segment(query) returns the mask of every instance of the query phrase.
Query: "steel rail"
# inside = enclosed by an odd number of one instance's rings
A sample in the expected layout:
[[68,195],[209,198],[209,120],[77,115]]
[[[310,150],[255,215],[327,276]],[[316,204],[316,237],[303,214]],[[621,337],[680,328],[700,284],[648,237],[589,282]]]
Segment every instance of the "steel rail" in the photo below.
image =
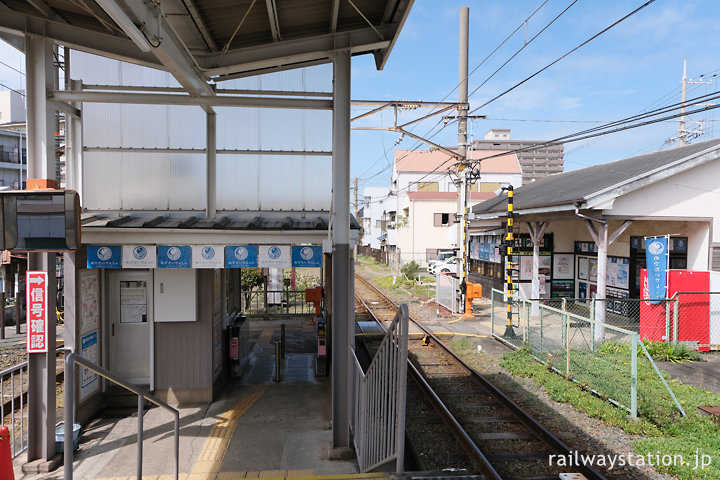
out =
[[[428,329],[410,316],[409,320],[440,348],[454,359],[456,363],[466,370],[473,379],[479,382],[482,387],[486,388],[488,392],[506,408],[541,442],[562,455],[572,455],[573,451],[561,440],[543,426],[500,390],[485,377],[469,366]],[[575,467],[589,479],[598,480],[608,480],[593,468],[583,465],[579,465]],[[356,278],[380,296],[391,305],[396,305],[392,300],[365,279],[356,273]]]

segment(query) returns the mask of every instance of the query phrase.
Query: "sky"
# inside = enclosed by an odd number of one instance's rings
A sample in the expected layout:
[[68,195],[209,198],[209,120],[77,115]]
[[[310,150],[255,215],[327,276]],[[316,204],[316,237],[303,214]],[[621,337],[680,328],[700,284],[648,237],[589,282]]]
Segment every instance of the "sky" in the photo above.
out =
[[[720,2],[685,0],[657,0],[506,95],[473,113],[488,116],[471,122],[472,137],[479,139],[491,128],[510,128],[512,139],[549,140],[680,101],[683,63],[687,59],[687,75],[694,80],[713,80],[711,85],[695,84],[687,86],[687,99],[717,91],[719,86],[712,76],[720,73],[720,35],[716,35],[720,17]],[[550,0],[492,56],[483,61],[542,4],[544,0],[485,0],[481,1],[417,0],[383,71],[377,71],[370,56],[353,58],[352,99],[402,100],[457,101],[458,76],[458,29],[460,8],[466,5],[470,9],[469,71],[481,64],[468,80],[470,93],[574,1],[570,0]],[[579,0],[470,97],[471,111],[540,70],[640,6],[647,0]],[[676,146],[664,142],[678,135],[678,120],[669,121],[565,145],[565,170],[569,170]],[[353,131],[351,176],[359,178],[360,190],[365,186],[388,186],[397,132]],[[452,123],[437,133],[443,123],[433,130],[440,117],[434,117],[412,129],[413,133],[430,136],[441,145],[457,145],[457,123]],[[715,138],[720,132],[715,126],[720,116],[713,110],[687,118],[705,121],[704,135],[694,141]],[[353,126],[387,127],[393,125],[392,111],[355,122]],[[411,139],[403,139],[395,148],[428,148]],[[418,109],[401,117],[409,120],[431,111]],[[365,110],[355,107],[354,115]]]
[[[688,77],[695,81],[704,79],[712,84],[688,84],[687,99],[719,90],[715,74],[720,74],[720,37],[716,31],[720,20],[720,2],[697,0],[657,0],[510,92],[473,113],[488,117],[471,121],[470,134],[479,140],[490,128],[510,128],[512,139],[549,140],[680,101],[683,62],[686,58]],[[457,101],[459,11],[463,5],[470,9],[469,71],[471,111],[540,70],[648,1],[644,0],[450,0],[416,0],[384,70],[377,71],[372,55],[353,57],[352,96],[353,100]],[[574,169],[671,147],[664,141],[678,136],[678,120],[669,121],[565,145],[565,170]],[[351,176],[359,179],[360,191],[367,186],[389,186],[394,149],[428,148],[390,131],[353,130],[351,140]],[[0,43],[0,83],[14,89],[24,88],[24,76],[13,69],[24,71],[23,56],[7,45]],[[457,125],[451,121],[444,129],[439,115],[409,128],[413,133],[431,138],[435,142],[449,146],[457,144]],[[704,134],[697,141],[720,136],[719,114],[714,110],[688,118],[705,121]],[[391,127],[394,113],[390,110],[353,123],[353,127]],[[408,121],[431,112],[428,108],[402,112],[399,119]],[[489,76],[528,42],[521,52],[487,82]],[[494,53],[490,55],[516,28],[522,27]],[[569,9],[541,33],[542,29],[570,5]],[[353,107],[354,116],[367,108]],[[689,122],[687,128],[698,128]]]

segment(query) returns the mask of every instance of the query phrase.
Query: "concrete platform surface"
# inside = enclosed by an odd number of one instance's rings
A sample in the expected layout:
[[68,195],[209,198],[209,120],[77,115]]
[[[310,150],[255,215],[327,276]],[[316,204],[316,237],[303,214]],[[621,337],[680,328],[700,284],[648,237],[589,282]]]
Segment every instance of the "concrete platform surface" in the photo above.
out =
[[[330,460],[331,432],[331,385],[329,377],[316,377],[314,355],[306,352],[304,337],[314,330],[307,319],[295,320],[283,321],[287,326],[288,352],[282,364],[281,382],[274,383],[274,357],[270,348],[279,330],[279,322],[258,321],[251,324],[250,337],[253,345],[250,363],[241,379],[229,380],[219,398],[211,404],[180,407],[180,449],[179,470],[181,480],[209,480],[251,478],[377,478],[385,474],[360,474],[356,460]],[[84,428],[74,463],[74,479],[135,479],[137,474],[137,410],[124,417],[96,419]],[[174,469],[174,454],[173,415],[155,406],[143,414],[144,431],[143,452],[143,480],[171,480]],[[63,479],[63,469],[44,474],[23,474],[20,467],[24,460],[21,455],[16,461],[15,480]]]

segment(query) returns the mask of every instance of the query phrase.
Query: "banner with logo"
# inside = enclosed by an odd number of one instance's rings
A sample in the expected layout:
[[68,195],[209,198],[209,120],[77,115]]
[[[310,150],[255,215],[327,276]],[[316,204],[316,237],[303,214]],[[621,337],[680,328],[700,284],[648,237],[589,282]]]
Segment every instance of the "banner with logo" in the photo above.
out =
[[192,268],[223,268],[224,264],[224,246],[220,245],[200,245],[198,246],[192,246]]
[[234,246],[225,246],[225,268],[254,268],[258,267],[258,247],[254,245],[238,245]]
[[156,268],[157,264],[157,253],[155,245],[123,245],[122,250],[122,268]]
[[276,245],[260,245],[258,248],[258,266],[262,268],[287,268],[291,267],[291,247],[287,245],[280,246]]
[[292,246],[292,267],[322,267],[322,246]]
[[95,268],[120,269],[122,265],[121,258],[122,254],[122,250],[121,246],[106,246],[88,245],[87,264],[87,268]]
[[158,248],[158,268],[191,268],[191,246],[170,246],[160,245]]
[[661,302],[656,299],[662,299],[666,298],[666,283],[668,264],[668,238],[664,236],[660,237],[650,237],[646,238],[646,257],[648,281],[648,298],[655,300],[649,303],[657,304]]

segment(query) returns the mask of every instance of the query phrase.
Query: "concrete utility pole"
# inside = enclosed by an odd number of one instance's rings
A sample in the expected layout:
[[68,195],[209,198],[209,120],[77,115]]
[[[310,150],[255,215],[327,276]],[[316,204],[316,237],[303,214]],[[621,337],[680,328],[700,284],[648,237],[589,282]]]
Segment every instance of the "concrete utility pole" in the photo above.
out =
[[702,80],[702,76],[696,81],[692,79],[688,80],[686,70],[687,61],[684,59],[681,98],[680,118],[679,129],[679,137],[681,144],[687,144],[689,139],[693,139],[704,134],[704,121],[692,122],[690,123],[697,123],[699,127],[695,130],[688,130],[686,126],[686,116],[685,118],[686,105],[685,107],[687,85],[693,85],[697,84],[706,85],[713,85],[713,80],[712,79],[708,81]]
[[467,156],[467,125],[468,103],[468,62],[469,40],[469,7],[461,7],[460,12],[459,35],[459,77],[458,100],[459,104],[458,123],[458,152],[460,159],[462,171],[462,181],[458,199],[461,218],[457,239],[462,242],[460,267],[459,277],[465,282],[468,269],[467,234],[468,199],[469,191],[468,173],[471,169],[467,168],[468,161]]
[[354,198],[353,204],[354,210],[354,214],[357,220],[358,214],[358,205],[359,207],[358,198],[358,178],[354,176],[353,181],[353,187],[352,187]]

